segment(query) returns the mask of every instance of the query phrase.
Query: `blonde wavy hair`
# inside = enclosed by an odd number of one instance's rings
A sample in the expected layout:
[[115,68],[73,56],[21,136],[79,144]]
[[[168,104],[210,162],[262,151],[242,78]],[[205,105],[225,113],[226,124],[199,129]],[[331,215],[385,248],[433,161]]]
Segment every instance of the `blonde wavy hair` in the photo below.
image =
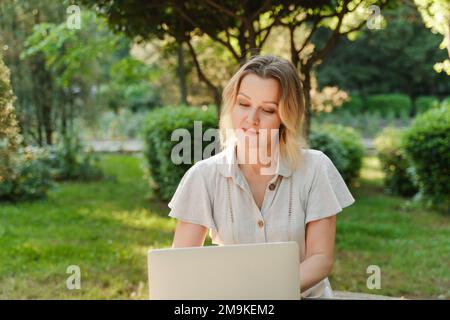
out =
[[309,147],[305,138],[304,131],[305,107],[301,81],[295,68],[291,62],[275,56],[269,55],[258,55],[250,58],[233,76],[225,87],[222,94],[223,104],[220,116],[219,126],[220,140],[220,144],[222,149],[226,148],[235,137],[230,135],[231,131],[226,129],[232,129],[231,117],[231,113],[236,104],[236,98],[243,78],[249,74],[254,74],[262,78],[272,78],[278,81],[281,92],[279,104],[279,115],[281,119],[281,123],[279,131],[280,154],[286,161],[290,168],[295,170],[299,166],[301,157],[301,148],[307,148]]

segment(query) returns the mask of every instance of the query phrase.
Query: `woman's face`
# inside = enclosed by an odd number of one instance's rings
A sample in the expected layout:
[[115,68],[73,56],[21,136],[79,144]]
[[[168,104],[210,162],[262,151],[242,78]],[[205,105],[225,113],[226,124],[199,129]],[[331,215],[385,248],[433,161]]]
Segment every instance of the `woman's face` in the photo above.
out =
[[231,116],[233,128],[237,133],[238,141],[244,137],[250,137],[258,141],[258,146],[263,145],[270,147],[271,141],[271,134],[280,128],[281,122],[279,114],[280,87],[278,80],[271,78],[262,78],[254,74],[248,74],[242,79],[236,99],[236,103],[233,109]]

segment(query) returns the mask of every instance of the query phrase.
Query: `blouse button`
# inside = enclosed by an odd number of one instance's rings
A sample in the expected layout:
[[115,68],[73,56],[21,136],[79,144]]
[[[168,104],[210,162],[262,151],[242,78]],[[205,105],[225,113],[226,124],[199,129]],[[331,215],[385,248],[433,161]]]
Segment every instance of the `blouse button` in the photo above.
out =
[[276,184],[272,183],[269,185],[269,188],[272,192],[274,190],[276,186],[274,185]]
[[264,221],[260,220],[258,222],[258,226],[261,228],[265,227],[264,226]]

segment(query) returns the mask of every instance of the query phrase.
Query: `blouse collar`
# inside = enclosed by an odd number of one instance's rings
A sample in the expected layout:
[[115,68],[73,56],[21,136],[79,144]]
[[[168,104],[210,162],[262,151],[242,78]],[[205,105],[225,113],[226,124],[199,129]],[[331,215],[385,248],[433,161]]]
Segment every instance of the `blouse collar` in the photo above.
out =
[[[239,168],[237,163],[236,154],[236,150],[237,146],[236,142],[232,143],[223,150],[223,157],[221,157],[218,166],[220,171],[223,176],[228,177],[237,177]],[[276,174],[281,175],[285,177],[289,177],[292,173],[292,171],[287,164],[284,158],[280,156],[280,153],[278,153],[277,160]]]

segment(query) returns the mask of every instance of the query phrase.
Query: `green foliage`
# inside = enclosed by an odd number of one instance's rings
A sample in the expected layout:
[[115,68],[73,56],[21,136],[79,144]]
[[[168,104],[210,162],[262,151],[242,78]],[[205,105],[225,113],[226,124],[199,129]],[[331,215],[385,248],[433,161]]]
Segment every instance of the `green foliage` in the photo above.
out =
[[130,109],[135,112],[138,111],[149,110],[160,105],[160,95],[152,83],[160,75],[160,71],[156,68],[151,67],[138,60],[131,57],[127,57],[117,61],[111,65],[111,69],[110,80],[101,85],[99,91],[101,100],[105,102],[111,109],[116,111],[120,108],[125,107]]
[[[171,156],[172,150],[180,141],[171,141],[171,135],[174,130],[183,128],[189,131],[191,138],[191,162],[193,162],[194,150],[194,121],[201,121],[202,129],[202,134],[207,130],[217,128],[217,118],[213,108],[209,108],[207,111],[194,107],[163,107],[155,110],[149,113],[144,124],[144,131],[145,153],[148,163],[149,174],[154,182],[161,198],[167,200],[171,198],[185,172],[190,168],[193,163],[175,165],[172,161]],[[213,142],[202,141],[202,153],[206,146]]]
[[407,95],[401,94],[378,94],[369,96],[366,101],[366,110],[373,113],[377,113],[383,116],[388,116],[400,118],[408,118],[411,112],[412,106],[411,99]]
[[336,112],[344,111],[349,112],[352,114],[359,114],[365,111],[365,104],[363,98],[357,95],[352,95],[349,100],[343,103],[341,107],[336,109]]
[[[450,54],[450,35],[449,30],[448,21],[450,21],[450,2],[447,0],[414,0],[420,12],[425,23],[426,27],[431,29],[433,33],[439,33],[443,35],[443,39],[441,43],[441,48],[446,47],[446,48]],[[450,59],[446,58],[443,62],[437,63],[434,67],[437,72],[444,72],[450,75]]]
[[0,57],[0,200],[7,200],[14,201],[32,199],[44,197],[50,185],[48,171],[46,167],[43,163],[41,153],[37,152],[33,153],[33,149],[20,147],[21,138],[13,104],[14,96],[10,84],[9,71]]
[[20,148],[14,156],[14,166],[11,171],[11,173],[7,179],[0,181],[0,201],[20,201],[40,199],[46,196],[47,192],[51,186],[50,173],[48,166],[46,162],[47,154],[44,149]]
[[117,113],[112,111],[101,112],[96,118],[88,122],[83,119],[77,119],[76,124],[76,128],[77,132],[80,132],[80,138],[83,140],[112,140],[116,141],[123,140],[137,139],[142,131],[141,129],[149,111],[145,111],[133,112],[129,109],[125,108],[126,109],[120,109]]
[[399,126],[403,127],[408,125],[411,121],[410,119],[397,119],[391,115],[381,115],[377,113],[364,112],[362,113],[354,114],[347,110],[336,110],[330,113],[322,113],[318,115],[314,114],[313,118],[313,122],[320,124],[326,123],[339,124],[345,126],[351,127],[358,131],[366,138],[374,138],[379,133],[381,129],[387,126]]
[[441,107],[449,107],[450,105],[450,96],[446,98],[441,102]]
[[433,109],[420,115],[415,119],[410,128],[406,131],[403,143],[407,158],[412,163],[415,182],[418,184],[419,190],[418,198],[424,200],[428,204],[439,208],[448,213],[450,212],[450,154],[449,150],[450,142],[450,105],[444,105],[437,109]]
[[415,102],[416,106],[415,112],[418,114],[422,113],[429,110],[430,109],[438,107],[440,103],[439,104],[439,99],[433,96],[418,96]]
[[78,137],[66,135],[55,145],[47,148],[49,153],[46,162],[51,171],[52,180],[96,180],[102,178],[102,172],[98,167],[98,157],[91,153],[85,151]]
[[[23,62],[39,58],[43,59],[40,66],[49,70],[52,79],[51,98],[46,103],[44,113],[49,119],[50,129],[54,130],[63,135],[72,134],[74,119],[78,117],[93,118],[106,106],[117,112],[121,108],[125,107],[135,111],[152,108],[160,103],[160,97],[153,83],[159,75],[159,68],[155,66],[150,66],[130,56],[130,48],[133,40],[126,39],[124,35],[115,34],[109,29],[105,19],[96,16],[95,11],[84,9],[81,12],[81,29],[67,29],[66,21],[55,23],[38,23],[33,28],[33,32],[25,39],[26,46],[20,55]],[[31,115],[37,114],[33,111]]]
[[[67,2],[42,0],[28,1],[2,0],[0,6],[0,46],[4,55],[4,61],[11,71],[11,82],[17,99],[15,105],[17,117],[20,121],[21,133],[26,143],[35,142],[40,145],[44,144],[46,140],[50,140],[56,124],[46,120],[48,115],[52,118],[60,113],[61,108],[54,109],[50,108],[57,95],[53,87],[55,79],[51,77],[50,72],[46,67],[43,55],[38,54],[25,60],[18,58],[25,49],[24,44],[27,37],[31,35],[34,26],[43,22],[65,21]],[[41,121],[44,116],[46,121]]]
[[403,131],[392,127],[386,127],[377,137],[375,140],[375,146],[377,151],[377,155],[381,163],[382,169],[385,175],[384,182],[387,192],[390,194],[405,196],[410,197],[417,193],[417,188],[413,183],[413,179],[410,172],[408,169],[410,166],[406,158],[405,153],[401,145],[401,135]]
[[362,144],[360,135],[353,129],[339,125],[323,124],[325,125],[313,126],[309,141],[311,148],[320,150],[326,154],[333,162],[343,177],[346,183],[352,183],[359,175],[360,170],[362,166],[362,160],[364,153],[364,148]]
[[99,60],[107,61],[119,45],[121,40],[120,36],[115,35],[109,30],[105,21],[96,17],[94,12],[86,10],[81,11],[82,24],[83,28],[79,30],[67,28],[66,22],[58,24],[52,23],[44,23],[36,24],[33,28],[33,32],[26,40],[26,50],[22,51],[21,58],[24,59],[42,53],[45,57],[47,67],[57,75],[57,80],[60,86],[66,88],[81,80],[93,83],[101,76],[101,66],[96,62]]
[[436,94],[443,95],[450,93],[450,83],[446,74],[434,72],[433,65],[439,61],[448,58],[448,52],[439,48],[441,38],[438,34],[434,34],[424,26],[420,15],[414,5],[403,4],[395,9],[382,9],[382,15],[387,22],[386,27],[379,30],[363,28],[354,42],[345,38],[341,39],[334,49],[317,69],[317,77],[320,87],[328,85],[337,85],[341,90],[366,96],[377,93],[403,93],[411,96]]

